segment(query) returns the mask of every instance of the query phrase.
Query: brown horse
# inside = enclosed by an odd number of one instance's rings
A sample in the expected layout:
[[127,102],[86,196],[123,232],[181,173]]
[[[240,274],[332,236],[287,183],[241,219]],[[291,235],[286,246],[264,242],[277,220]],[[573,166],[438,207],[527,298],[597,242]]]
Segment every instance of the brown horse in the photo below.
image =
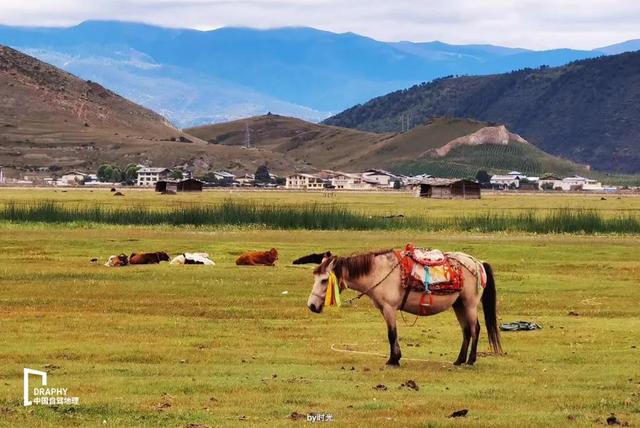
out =
[[[432,299],[428,305],[422,304],[424,292],[408,291],[403,286],[402,266],[394,250],[386,250],[347,257],[329,256],[314,271],[314,286],[306,304],[313,313],[322,312],[331,271],[335,274],[339,282],[349,288],[369,297],[381,312],[387,324],[390,349],[389,365],[398,366],[401,356],[396,325],[397,310],[401,310],[409,313],[429,316],[437,314],[453,307],[463,334],[462,346],[454,365],[466,363],[472,365],[476,360],[480,326],[478,319],[478,304],[482,302],[485,322],[491,347],[496,354],[502,351],[497,323],[496,288],[491,266],[487,263],[483,263],[487,279],[485,288],[477,287],[479,272],[473,272],[469,266],[478,266],[474,258],[462,253],[455,253],[462,267],[463,286],[459,291],[442,295],[430,294]],[[471,349],[467,358],[470,343]]]

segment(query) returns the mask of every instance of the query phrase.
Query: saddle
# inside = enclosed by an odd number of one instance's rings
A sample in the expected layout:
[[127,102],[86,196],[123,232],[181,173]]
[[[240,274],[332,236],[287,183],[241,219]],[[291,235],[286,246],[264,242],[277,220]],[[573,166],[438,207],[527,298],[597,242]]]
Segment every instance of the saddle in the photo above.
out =
[[423,292],[427,294],[433,293],[439,295],[455,293],[461,290],[464,284],[461,263],[439,250],[435,249],[428,249],[416,248],[411,244],[407,244],[404,250],[397,255],[402,268],[403,287],[409,288],[413,291]]

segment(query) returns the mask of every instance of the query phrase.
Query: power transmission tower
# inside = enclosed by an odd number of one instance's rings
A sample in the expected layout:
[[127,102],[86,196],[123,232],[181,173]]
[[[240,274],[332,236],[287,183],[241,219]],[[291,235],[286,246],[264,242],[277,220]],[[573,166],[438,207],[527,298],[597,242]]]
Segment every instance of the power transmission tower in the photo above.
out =
[[400,117],[401,125],[401,133],[407,132],[410,130],[411,126],[411,116],[407,114],[405,116],[404,112]]
[[248,124],[246,124],[245,135],[245,139],[244,144],[245,142],[245,148],[250,148],[251,146],[251,136],[250,129]]

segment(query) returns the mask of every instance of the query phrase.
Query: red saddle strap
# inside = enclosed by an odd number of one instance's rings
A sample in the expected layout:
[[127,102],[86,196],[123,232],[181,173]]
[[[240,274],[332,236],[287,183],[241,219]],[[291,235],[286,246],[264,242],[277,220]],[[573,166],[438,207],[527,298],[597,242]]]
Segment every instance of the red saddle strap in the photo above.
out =
[[[419,305],[418,315],[421,316],[426,316],[428,315],[427,310],[427,306],[431,306],[433,303],[433,294],[431,293],[423,293],[420,300]],[[427,298],[428,300],[428,305],[427,302]]]

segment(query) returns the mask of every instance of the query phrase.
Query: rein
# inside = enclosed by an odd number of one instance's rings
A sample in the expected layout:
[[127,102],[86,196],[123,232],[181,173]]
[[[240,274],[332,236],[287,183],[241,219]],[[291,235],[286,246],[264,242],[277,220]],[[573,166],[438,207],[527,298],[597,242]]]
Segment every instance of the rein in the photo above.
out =
[[[350,304],[354,301],[359,299],[365,295],[385,281],[394,271],[400,264],[399,260],[384,277],[379,281],[372,286],[367,289],[363,292],[359,293],[356,297],[351,298],[344,301],[345,304]],[[345,284],[348,289],[348,283],[347,283],[345,280]]]

